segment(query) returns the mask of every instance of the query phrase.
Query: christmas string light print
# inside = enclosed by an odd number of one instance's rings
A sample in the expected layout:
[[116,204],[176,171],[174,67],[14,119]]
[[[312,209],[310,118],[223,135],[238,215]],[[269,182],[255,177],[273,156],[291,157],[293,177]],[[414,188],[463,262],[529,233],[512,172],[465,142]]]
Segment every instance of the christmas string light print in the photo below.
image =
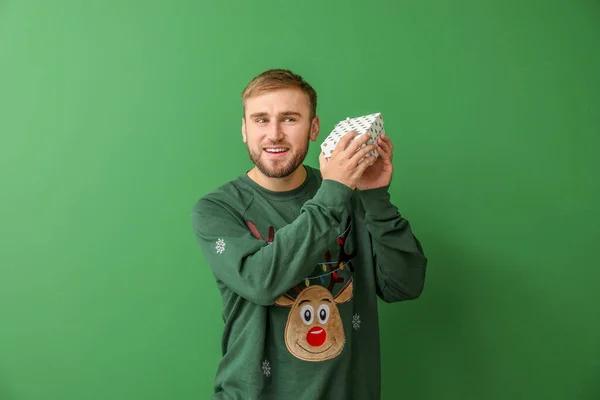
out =
[[[292,355],[302,360],[315,362],[328,360],[336,357],[342,352],[345,342],[345,336],[342,319],[338,309],[338,305],[350,301],[353,295],[353,281],[350,273],[354,270],[352,263],[355,254],[347,254],[343,248],[350,231],[350,218],[348,218],[346,228],[337,240],[340,249],[338,261],[332,261],[330,251],[325,252],[325,262],[317,264],[323,272],[304,279],[304,288],[300,288],[298,284],[290,290],[297,294],[296,299],[287,293],[283,295],[274,303],[278,306],[290,308],[284,334],[286,346]],[[264,240],[253,222],[249,221],[247,223],[251,231],[256,238]],[[274,241],[274,228],[269,226],[268,245]],[[342,289],[334,296],[331,291],[338,284],[342,284]],[[340,276],[343,270],[348,272],[348,280]],[[311,284],[315,280],[322,284]],[[323,285],[329,280],[327,287]]]

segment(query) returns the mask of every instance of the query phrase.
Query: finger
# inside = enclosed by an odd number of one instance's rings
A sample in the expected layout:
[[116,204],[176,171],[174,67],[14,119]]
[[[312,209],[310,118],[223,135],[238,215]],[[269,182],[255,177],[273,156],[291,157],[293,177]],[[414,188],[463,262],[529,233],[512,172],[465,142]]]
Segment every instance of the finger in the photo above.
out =
[[358,168],[359,172],[363,173],[366,169],[367,168],[376,161],[376,157],[374,156],[366,156],[363,161],[359,163]]
[[370,152],[374,150],[378,147],[374,144],[369,144],[355,152],[355,154],[350,158],[351,163],[357,163],[365,156]]
[[390,146],[392,145],[391,140],[389,137],[384,134],[381,135],[377,137],[378,141],[386,144]]
[[384,152],[388,154],[390,158],[392,157],[393,147],[390,142],[388,137],[388,141],[387,139],[379,137],[381,138],[378,138],[378,147],[382,149]]
[[342,136],[342,137],[337,144],[332,153],[332,156],[334,152],[336,154],[338,153],[345,150],[358,133],[359,132],[353,131],[351,131]]
[[383,134],[379,136],[383,139],[381,140],[388,145],[390,149],[390,152],[393,152],[394,147],[391,139],[388,135],[384,134]]
[[389,144],[385,139],[380,136],[377,138],[377,142],[378,146],[379,146],[387,150],[389,150]]
[[378,150],[379,158],[381,158],[383,162],[387,164],[391,164],[392,162],[392,154],[386,151],[380,147],[378,147]]
[[362,136],[354,140],[349,144],[347,149],[344,151],[346,152],[348,157],[351,158],[360,148],[362,146],[368,142],[370,139],[371,141],[371,136],[366,134],[362,134]]
[[378,151],[379,152],[386,155],[391,157],[391,152],[388,144],[383,141],[384,140],[379,140],[377,145]]
[[320,168],[322,169],[325,165],[327,162],[327,158],[326,160],[324,152],[320,152],[319,156],[319,160]]

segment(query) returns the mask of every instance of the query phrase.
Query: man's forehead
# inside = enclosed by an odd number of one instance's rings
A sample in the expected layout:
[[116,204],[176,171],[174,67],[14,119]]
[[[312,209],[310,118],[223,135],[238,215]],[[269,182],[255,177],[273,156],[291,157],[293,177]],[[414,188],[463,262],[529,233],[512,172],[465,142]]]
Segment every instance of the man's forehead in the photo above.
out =
[[308,100],[302,91],[298,89],[279,89],[262,93],[246,99],[246,112],[251,114],[258,113],[263,113],[273,115],[289,113],[305,114],[309,107]]

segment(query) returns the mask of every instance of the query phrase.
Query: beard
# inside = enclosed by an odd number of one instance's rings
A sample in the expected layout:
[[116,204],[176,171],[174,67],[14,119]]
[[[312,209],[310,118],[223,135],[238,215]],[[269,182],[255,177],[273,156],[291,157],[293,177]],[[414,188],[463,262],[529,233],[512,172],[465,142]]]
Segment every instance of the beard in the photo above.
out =
[[[303,163],[308,151],[308,136],[306,142],[303,147],[296,151],[291,149],[289,149],[285,159],[279,160],[275,159],[264,162],[263,157],[264,150],[260,148],[256,151],[252,150],[247,145],[248,154],[251,160],[260,172],[267,177],[272,178],[283,178],[290,175]],[[270,146],[283,146],[283,143],[274,143]]]

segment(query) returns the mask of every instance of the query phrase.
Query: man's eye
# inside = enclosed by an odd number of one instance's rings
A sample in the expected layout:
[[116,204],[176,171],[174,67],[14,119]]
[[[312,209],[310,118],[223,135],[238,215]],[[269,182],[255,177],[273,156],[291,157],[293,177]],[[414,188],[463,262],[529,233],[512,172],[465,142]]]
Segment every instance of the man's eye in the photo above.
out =
[[261,123],[263,123],[267,121],[264,119],[257,119],[256,122]]
[[285,119],[286,122],[291,122],[295,121],[295,119],[290,117],[286,118]]

